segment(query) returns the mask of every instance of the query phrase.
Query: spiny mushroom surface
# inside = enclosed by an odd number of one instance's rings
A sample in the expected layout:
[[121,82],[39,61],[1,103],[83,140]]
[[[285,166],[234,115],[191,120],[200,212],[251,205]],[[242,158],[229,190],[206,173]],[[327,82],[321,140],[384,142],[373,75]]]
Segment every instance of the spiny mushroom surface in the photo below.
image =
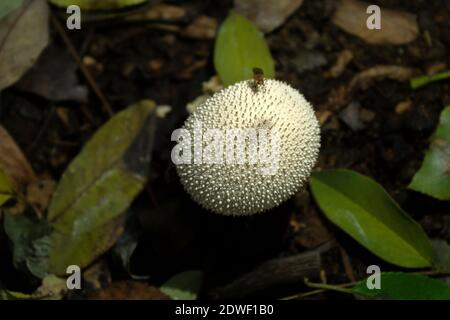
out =
[[[320,146],[320,128],[312,107],[298,91],[282,81],[266,79],[262,85],[257,87],[254,80],[245,80],[228,87],[216,93],[196,109],[185,122],[184,128],[194,135],[195,123],[201,123],[203,132],[208,129],[220,129],[224,131],[237,128],[246,129],[269,129],[279,133],[276,169],[272,174],[263,174],[262,169],[268,166],[268,162],[252,159],[242,164],[220,163],[191,163],[177,165],[177,172],[185,189],[195,201],[205,208],[217,213],[227,215],[249,215],[272,209],[289,198],[301,189],[307,180],[316,161]],[[245,154],[250,154],[249,146],[244,143]],[[193,145],[191,151],[193,157],[197,151]],[[202,147],[207,147],[208,141],[202,141]],[[267,140],[273,143],[276,139]],[[226,146],[222,150],[225,155]],[[258,150],[264,149],[259,145]],[[203,155],[204,161],[207,156]]]

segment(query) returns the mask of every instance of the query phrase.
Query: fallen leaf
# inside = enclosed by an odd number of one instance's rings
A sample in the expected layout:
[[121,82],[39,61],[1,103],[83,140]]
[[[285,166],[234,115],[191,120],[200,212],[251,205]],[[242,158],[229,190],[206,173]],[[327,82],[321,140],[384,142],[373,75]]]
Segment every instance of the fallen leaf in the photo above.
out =
[[66,266],[73,264],[82,267],[86,266],[112,246],[123,231],[123,214],[134,198],[143,188],[147,179],[155,126],[155,119],[154,112],[156,105],[151,101],[143,101],[120,112],[99,129],[65,171],[54,194],[48,210],[47,218],[54,228],[52,235],[52,243],[49,261],[49,272],[58,275],[65,274]]
[[43,52],[36,63],[21,79],[16,86],[20,90],[33,93],[41,96],[51,101],[58,101],[71,100],[79,102],[86,102],[88,95],[88,90],[86,86],[80,85],[77,76],[78,66],[66,51],[54,45],[52,45]]
[[132,281],[115,281],[107,288],[95,291],[88,296],[89,299],[96,300],[167,300],[170,298],[162,293],[158,288],[154,287],[142,282]]
[[257,0],[234,0],[234,5],[236,12],[246,17],[254,23],[262,32],[270,32],[284,23],[286,19],[298,9],[302,4],[304,0],[267,0],[263,1]]
[[95,263],[84,271],[83,274],[84,289],[88,291],[92,291],[101,289],[106,288],[111,284],[111,274],[109,269],[108,264],[105,259],[101,259],[100,261]]
[[292,60],[292,62],[296,70],[300,74],[306,71],[313,70],[319,67],[321,67],[327,64],[327,60],[325,56],[321,52],[310,50],[306,50],[302,49],[304,50],[300,50]]
[[180,6],[173,5],[162,3],[157,3],[157,4],[146,7],[138,12],[127,15],[124,19],[129,21],[138,20],[161,20],[170,21],[183,19],[186,15],[186,9]]
[[18,8],[22,5],[22,1],[24,0],[2,0],[2,2],[0,2],[0,19],[1,19],[12,11]]
[[361,130],[365,127],[360,118],[360,104],[357,102],[352,102],[343,110],[339,113],[339,116],[342,121],[350,127],[353,131],[357,131]]
[[56,185],[55,181],[51,180],[38,180],[31,183],[27,185],[26,198],[27,202],[37,209],[41,212],[45,212],[47,208],[51,198]]
[[182,35],[190,38],[199,39],[214,39],[218,28],[218,24],[217,19],[202,15],[198,17],[190,24],[183,30],[181,32]]
[[434,253],[433,266],[432,264],[433,269],[439,272],[446,273],[450,272],[450,246],[445,240],[437,239],[433,239],[432,242]]
[[47,222],[26,216],[27,215],[12,215],[8,213],[4,215],[4,229],[13,246],[13,262],[15,267],[23,271],[28,272],[39,278],[44,278],[47,274],[48,264],[48,255],[50,242],[48,236],[51,232],[51,228]]
[[1,90],[15,83],[33,65],[49,41],[49,14],[47,0],[26,0],[21,7],[9,13],[4,19],[0,20],[0,90]]
[[49,275],[44,277],[41,285],[31,296],[32,299],[47,300],[61,300],[67,294],[68,290],[66,279],[60,278],[54,275]]
[[381,29],[376,29],[372,30],[368,28],[366,23],[369,16],[366,12],[367,8],[372,4],[355,0],[339,0],[332,22],[345,31],[362,39],[368,43],[373,44],[388,44],[399,45],[406,44],[415,40],[418,36],[419,30],[415,15],[405,12],[381,8]]
[[12,197],[14,192],[13,193],[13,188],[12,183],[10,179],[3,169],[0,166],[0,207]]
[[431,144],[429,149],[426,153],[420,169],[414,176],[408,188],[428,195],[441,200],[450,200],[450,104],[441,113],[439,123],[437,128],[431,139]]
[[178,274],[174,276],[164,283],[160,288],[161,292],[167,295],[175,300],[196,300],[202,284],[203,278],[203,273],[200,271],[195,270],[191,271],[186,271]]
[[31,166],[26,158],[11,136],[9,134],[1,125],[0,128],[0,166],[4,169],[6,173],[11,179],[15,188],[20,190],[23,187],[36,180],[36,176]]
[[78,5],[81,9],[88,10],[95,10],[116,9],[139,4],[147,2],[147,0],[104,0],[100,1],[96,0],[50,0],[51,3],[58,6],[66,8],[71,5]]

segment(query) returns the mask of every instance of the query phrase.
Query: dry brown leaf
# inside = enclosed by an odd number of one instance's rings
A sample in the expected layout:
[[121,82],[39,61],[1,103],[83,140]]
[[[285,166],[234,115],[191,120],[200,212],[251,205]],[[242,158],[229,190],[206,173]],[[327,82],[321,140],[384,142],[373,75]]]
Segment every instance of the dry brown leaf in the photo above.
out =
[[349,88],[351,90],[358,88],[366,89],[370,86],[372,82],[386,78],[399,81],[406,81],[408,80],[418,73],[417,70],[410,68],[401,66],[391,65],[378,65],[365,70],[355,75],[352,79],[350,83]]
[[197,39],[214,39],[218,28],[218,24],[217,19],[202,15],[197,18],[180,33],[187,37]]
[[275,29],[282,24],[283,24],[286,19],[300,7],[304,0],[267,0],[263,1],[259,0],[235,0],[234,4],[236,12],[246,17],[254,23],[262,32],[269,32]]
[[0,127],[0,165],[7,173],[13,182],[15,187],[20,189],[22,187],[27,185],[32,182],[36,180],[36,176],[31,166],[26,158],[11,136],[9,134],[1,125]]
[[169,300],[170,298],[161,292],[158,288],[154,287],[142,282],[132,281],[117,281],[112,283],[108,288],[104,289],[98,290],[89,295],[89,299],[96,300]]
[[416,16],[412,14],[405,12],[381,8],[381,29],[377,29],[371,30],[367,28],[366,21],[370,15],[366,13],[367,7],[371,5],[370,3],[354,0],[340,0],[332,20],[334,23],[345,31],[358,37],[371,44],[388,44],[399,45],[408,43],[414,41],[418,35],[419,31]]
[[55,181],[51,180],[43,179],[39,179],[28,184],[26,194],[26,198],[27,202],[40,212],[45,212],[49,204],[56,185]]
[[28,0],[19,8],[13,11],[0,21],[0,90],[14,84],[35,62],[44,48],[46,47],[49,41],[49,24],[48,17],[49,17],[47,0]]
[[131,15],[126,18],[126,20],[175,20],[180,19],[185,17],[186,13],[186,9],[182,7],[178,6],[161,3],[151,6],[143,12],[139,12]]

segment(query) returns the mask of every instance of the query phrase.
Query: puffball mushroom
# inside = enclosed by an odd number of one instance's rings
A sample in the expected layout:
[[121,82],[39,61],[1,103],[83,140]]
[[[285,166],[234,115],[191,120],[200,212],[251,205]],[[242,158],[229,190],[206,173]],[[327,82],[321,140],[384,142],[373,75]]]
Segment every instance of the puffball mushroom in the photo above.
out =
[[[254,80],[245,80],[228,87],[216,93],[199,106],[186,120],[183,128],[185,132],[182,139],[185,147],[182,152],[188,161],[177,165],[177,171],[184,189],[201,206],[214,212],[225,215],[250,215],[274,208],[302,189],[309,176],[318,156],[320,145],[320,127],[311,106],[301,93],[287,84],[277,80],[266,79],[261,85]],[[247,161],[230,161],[240,151],[244,152]],[[241,141],[230,133],[244,132],[248,135]],[[257,145],[249,143],[251,137],[255,138],[255,131]],[[271,173],[269,169],[269,165],[275,165]]]

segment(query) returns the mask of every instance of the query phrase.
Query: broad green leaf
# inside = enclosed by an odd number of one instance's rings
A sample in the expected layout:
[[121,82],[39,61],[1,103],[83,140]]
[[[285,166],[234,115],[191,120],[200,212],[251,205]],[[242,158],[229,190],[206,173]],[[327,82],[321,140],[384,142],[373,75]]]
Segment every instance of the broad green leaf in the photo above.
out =
[[420,225],[406,214],[380,185],[371,179],[353,171],[342,169],[324,171],[313,174],[311,178],[311,189],[314,197],[319,206],[329,219],[365,247],[376,255],[390,263],[404,267],[412,268],[427,267],[431,265],[433,253],[430,241]]
[[434,75],[417,77],[410,80],[410,85],[412,89],[417,89],[430,83],[450,78],[450,70],[445,72],[439,73]]
[[48,263],[48,257],[50,246],[49,238],[48,236],[52,229],[46,221],[42,221],[28,217],[24,214],[18,215],[5,214],[4,221],[4,229],[13,246],[13,262],[15,267],[23,271],[27,271],[39,278],[43,278],[47,275]]
[[3,169],[0,166],[0,207],[12,197],[13,193],[13,187],[11,182],[9,178]]
[[104,10],[121,8],[125,7],[139,4],[147,2],[147,0],[100,0],[102,1],[96,0],[50,0],[51,3],[61,7],[65,8],[71,5],[78,5],[81,9],[88,10]]
[[18,8],[22,5],[22,1],[24,0],[2,0],[0,3],[0,19],[1,19],[12,11]]
[[267,44],[261,32],[248,20],[244,17],[233,12],[232,11],[222,24],[219,29],[215,44],[214,53],[214,63],[216,70],[225,86],[244,80],[251,78],[253,74],[252,68],[257,67],[264,71],[265,77],[272,78],[275,76],[274,63]]
[[160,287],[160,291],[169,296],[175,300],[196,300],[202,284],[203,276],[202,272],[194,270],[192,271],[187,271],[180,273],[176,275],[171,278]]
[[50,204],[47,217],[54,229],[49,264],[49,272],[58,275],[65,274],[66,266],[74,264],[82,267],[86,266],[112,246],[123,229],[123,220],[121,215],[127,208],[135,197],[142,189],[147,179],[153,138],[155,104],[151,101],[143,101],[120,112],[99,129],[65,171],[57,187]]
[[425,155],[425,157],[421,167],[414,177],[412,181],[408,187],[413,190],[420,192],[441,200],[450,200],[450,106],[448,106],[441,112],[439,124],[431,139],[431,144],[430,148]]
[[442,281],[437,280],[421,275],[407,273],[393,272],[380,273],[380,289],[368,289],[366,280],[360,282],[352,288],[352,292],[359,295],[375,298],[380,297],[380,298],[396,300],[450,300],[450,286]]

